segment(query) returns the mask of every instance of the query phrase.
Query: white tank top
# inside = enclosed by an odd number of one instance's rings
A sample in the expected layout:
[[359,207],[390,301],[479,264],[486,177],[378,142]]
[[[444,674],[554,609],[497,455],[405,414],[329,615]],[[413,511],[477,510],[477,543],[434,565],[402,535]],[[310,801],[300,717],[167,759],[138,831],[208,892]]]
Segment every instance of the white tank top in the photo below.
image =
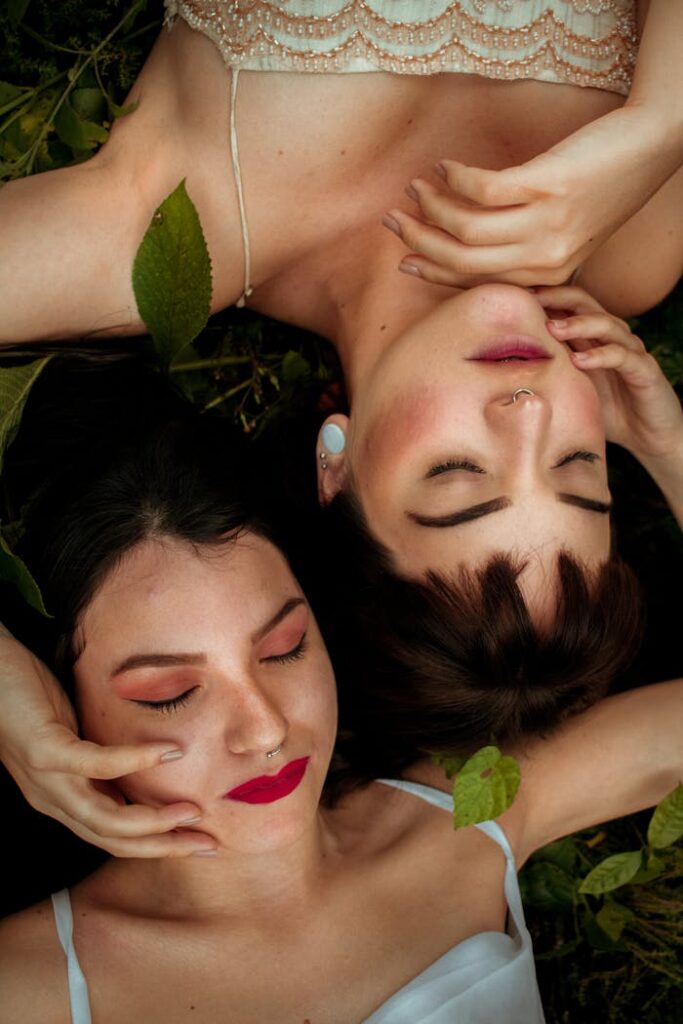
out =
[[[456,945],[392,996],[362,1024],[499,1024],[545,1024],[536,978],[531,940],[525,922],[513,854],[504,831],[496,822],[490,821],[475,826],[501,847],[506,859],[504,886],[509,912],[509,933],[487,932],[472,936]],[[92,1024],[86,979],[80,967],[73,941],[73,921],[68,889],[52,895],[57,932],[67,958],[68,980],[72,1024]],[[380,778],[381,783],[403,790],[451,813],[453,809],[452,796],[421,784]]]

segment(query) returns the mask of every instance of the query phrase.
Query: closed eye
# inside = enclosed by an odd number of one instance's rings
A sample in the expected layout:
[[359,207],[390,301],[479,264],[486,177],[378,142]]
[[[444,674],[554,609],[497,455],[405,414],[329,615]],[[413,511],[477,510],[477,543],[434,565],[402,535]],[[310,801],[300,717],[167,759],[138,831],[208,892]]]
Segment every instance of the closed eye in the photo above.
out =
[[426,479],[432,478],[456,470],[461,470],[472,473],[485,474],[485,470],[469,460],[450,459],[440,463],[436,464],[431,467],[426,475]]
[[584,461],[592,464],[600,460],[600,456],[596,453],[584,450],[577,450],[565,456],[556,463],[552,468],[559,468],[576,461]]
[[263,662],[274,662],[280,664],[285,664],[293,662],[303,657],[307,649],[307,635],[305,631],[298,643],[292,650],[283,654],[270,656],[262,659]]
[[182,706],[187,703],[191,695],[198,687],[195,686],[173,698],[165,700],[156,701],[152,701],[136,699],[132,700],[133,703],[146,707],[151,708],[167,713],[175,711]]

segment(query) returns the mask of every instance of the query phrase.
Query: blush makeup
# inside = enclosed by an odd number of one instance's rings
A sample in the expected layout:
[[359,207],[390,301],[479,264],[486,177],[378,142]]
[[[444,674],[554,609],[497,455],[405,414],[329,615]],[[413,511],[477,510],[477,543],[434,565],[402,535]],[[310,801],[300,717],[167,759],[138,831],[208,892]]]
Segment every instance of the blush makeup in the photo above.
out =
[[259,776],[237,786],[225,794],[225,799],[252,804],[262,804],[274,802],[287,796],[297,788],[303,779],[310,757],[304,757],[292,761],[285,765],[277,774]]

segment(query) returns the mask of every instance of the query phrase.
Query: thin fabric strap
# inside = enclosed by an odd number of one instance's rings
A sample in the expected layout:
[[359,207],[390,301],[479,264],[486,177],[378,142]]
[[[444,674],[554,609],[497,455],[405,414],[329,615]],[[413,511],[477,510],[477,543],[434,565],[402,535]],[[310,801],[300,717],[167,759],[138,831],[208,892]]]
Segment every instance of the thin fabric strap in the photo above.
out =
[[234,178],[237,192],[244,260],[244,290],[236,304],[238,308],[243,308],[253,291],[251,284],[251,264],[250,241],[243,190],[236,121],[236,106],[239,69],[232,66],[231,73],[230,139]]
[[88,991],[86,981],[77,958],[73,942],[73,918],[69,893],[66,888],[52,895],[52,901],[58,937],[67,957],[68,977],[68,983],[72,1024],[92,1024]]

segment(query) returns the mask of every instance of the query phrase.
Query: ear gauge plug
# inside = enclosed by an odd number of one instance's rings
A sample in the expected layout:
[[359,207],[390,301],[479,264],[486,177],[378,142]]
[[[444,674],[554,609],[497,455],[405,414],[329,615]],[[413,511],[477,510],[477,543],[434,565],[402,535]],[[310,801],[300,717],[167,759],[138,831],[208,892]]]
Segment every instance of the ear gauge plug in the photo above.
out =
[[[327,423],[323,428],[321,432],[321,441],[326,451],[332,454],[338,454],[345,450],[346,438],[343,430],[337,424],[331,423]],[[321,453],[321,460],[327,457],[326,452]]]

